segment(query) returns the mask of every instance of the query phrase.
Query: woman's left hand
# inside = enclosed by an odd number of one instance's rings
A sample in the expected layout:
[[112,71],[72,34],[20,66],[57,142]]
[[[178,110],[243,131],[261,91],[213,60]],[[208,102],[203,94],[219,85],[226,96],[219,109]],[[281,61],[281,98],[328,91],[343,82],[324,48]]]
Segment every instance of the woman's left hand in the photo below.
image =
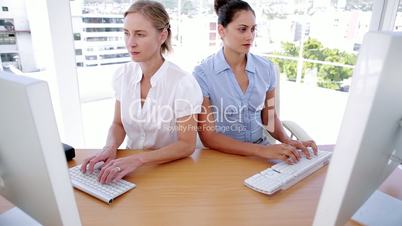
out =
[[307,158],[310,159],[310,153],[307,149],[307,147],[311,147],[313,150],[313,152],[316,156],[318,149],[316,143],[315,144],[314,140],[303,141],[297,140],[290,140],[283,142],[287,144],[288,144],[298,149],[302,150],[302,151]]
[[108,184],[112,182],[115,182],[121,179],[126,175],[132,172],[142,165],[142,163],[138,157],[139,156],[133,155],[132,156],[111,160],[110,162],[103,166],[98,176],[98,181],[102,184]]

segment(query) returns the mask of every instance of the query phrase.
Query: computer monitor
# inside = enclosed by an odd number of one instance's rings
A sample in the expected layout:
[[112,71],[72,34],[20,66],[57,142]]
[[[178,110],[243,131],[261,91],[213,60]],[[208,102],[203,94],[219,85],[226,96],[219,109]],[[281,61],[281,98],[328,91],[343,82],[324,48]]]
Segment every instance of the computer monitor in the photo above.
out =
[[[350,94],[339,133],[334,152],[332,157],[314,221],[314,226],[321,226],[344,225],[352,216],[393,171],[401,161],[402,151],[401,134],[402,104],[402,33],[368,32],[365,37],[359,54],[357,63],[354,69]],[[398,210],[399,217],[402,212],[402,208]],[[387,219],[384,219],[384,226]]]
[[41,224],[46,226],[67,225],[81,225],[72,186],[69,177],[67,163],[59,137],[48,88],[46,82],[1,71],[0,76],[0,194],[33,218]]

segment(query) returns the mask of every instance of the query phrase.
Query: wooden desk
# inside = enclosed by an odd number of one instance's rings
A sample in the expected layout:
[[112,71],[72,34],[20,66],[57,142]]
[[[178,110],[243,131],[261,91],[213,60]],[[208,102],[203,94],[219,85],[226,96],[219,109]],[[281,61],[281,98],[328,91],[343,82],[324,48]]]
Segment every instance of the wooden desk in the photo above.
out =
[[[182,159],[175,162],[157,166],[148,167],[140,169],[125,179],[136,183],[137,188],[117,199],[109,206],[79,191],[75,192],[83,225],[142,225],[269,225],[311,225],[326,171],[322,169],[316,174],[298,184],[286,192],[279,193],[272,197],[261,194],[243,186],[244,179],[268,167],[267,162],[262,160],[226,154],[210,150],[202,150],[193,154],[191,158]],[[77,163],[93,152],[83,150],[76,159]],[[121,151],[118,156],[124,156],[133,152]]]
[[[243,185],[244,179],[268,167],[268,163],[260,159],[225,154],[210,150],[198,150],[190,157],[167,164],[143,167],[124,178],[137,184],[137,188],[116,199],[110,206],[80,191],[75,189],[75,194],[83,225],[143,225],[147,226],[162,225],[232,225],[286,225],[311,226],[325,177],[327,166],[321,169],[284,192],[280,192],[272,196],[263,195],[248,188]],[[385,183],[380,189],[402,199],[402,189],[395,190],[395,179]],[[78,150],[76,159],[68,164],[72,166],[81,163],[84,158],[95,153],[95,150]],[[117,156],[121,157],[136,153],[136,151],[119,151]],[[0,200],[0,213],[10,207]],[[401,170],[397,170],[398,175],[390,176],[402,178]],[[332,146],[324,146],[320,149],[332,148]],[[359,225],[350,221],[348,225]]]

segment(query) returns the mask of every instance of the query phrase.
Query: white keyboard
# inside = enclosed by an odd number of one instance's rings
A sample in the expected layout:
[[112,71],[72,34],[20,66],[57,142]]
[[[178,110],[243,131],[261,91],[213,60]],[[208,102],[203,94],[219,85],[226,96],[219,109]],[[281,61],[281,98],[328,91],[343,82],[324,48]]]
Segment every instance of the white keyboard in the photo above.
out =
[[123,180],[122,179],[116,182],[113,182],[109,184],[102,184],[97,181],[97,177],[100,171],[99,167],[95,168],[93,173],[86,172],[85,174],[80,171],[81,165],[79,165],[69,169],[70,176],[72,183],[74,187],[91,195],[105,202],[110,204],[115,198],[128,191],[136,187],[136,185],[127,181]]
[[268,168],[246,179],[243,183],[248,187],[259,192],[270,195],[280,190],[284,190],[295,184],[301,180],[308,176],[328,163],[330,157],[332,153],[325,151],[318,151],[318,155],[309,154],[313,158],[308,159],[303,156],[296,164],[290,165],[284,162],[277,163],[270,168]]

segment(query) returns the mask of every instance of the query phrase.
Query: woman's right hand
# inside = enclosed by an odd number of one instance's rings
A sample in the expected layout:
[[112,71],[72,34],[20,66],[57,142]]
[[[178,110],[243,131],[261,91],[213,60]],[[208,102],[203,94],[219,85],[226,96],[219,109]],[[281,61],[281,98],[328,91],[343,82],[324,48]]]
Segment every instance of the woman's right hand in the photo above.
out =
[[116,148],[108,147],[104,147],[102,152],[99,153],[95,155],[84,160],[84,161],[81,166],[81,172],[85,174],[88,168],[88,172],[91,173],[94,171],[94,165],[99,162],[103,161],[105,165],[106,164],[110,162],[110,161],[115,159],[116,157],[117,150]]
[[293,164],[298,162],[302,156],[301,155],[299,151],[294,147],[290,145],[286,144],[271,144],[273,145],[264,146],[262,151],[260,151],[257,155],[264,158],[269,159],[281,160],[286,162],[289,164]]

